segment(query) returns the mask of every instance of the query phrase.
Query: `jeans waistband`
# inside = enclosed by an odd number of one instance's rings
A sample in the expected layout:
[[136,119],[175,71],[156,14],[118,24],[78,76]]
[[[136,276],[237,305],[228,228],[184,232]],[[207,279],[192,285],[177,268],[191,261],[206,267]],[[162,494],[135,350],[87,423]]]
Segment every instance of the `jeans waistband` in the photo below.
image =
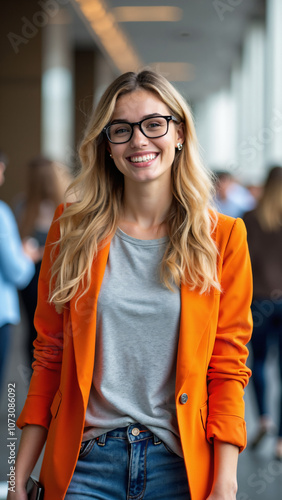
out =
[[119,439],[126,439],[130,443],[134,443],[145,440],[152,439],[155,446],[156,445],[161,444],[161,440],[146,427],[143,424],[135,423],[125,427],[115,429],[103,434],[97,438],[98,444],[100,446],[105,446],[107,437]]

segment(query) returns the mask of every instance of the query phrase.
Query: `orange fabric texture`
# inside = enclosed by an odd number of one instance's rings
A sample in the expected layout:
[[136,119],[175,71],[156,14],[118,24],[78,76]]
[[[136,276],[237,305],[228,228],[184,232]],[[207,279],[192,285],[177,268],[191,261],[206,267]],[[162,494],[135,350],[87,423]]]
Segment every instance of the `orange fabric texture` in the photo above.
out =
[[[210,492],[213,476],[213,439],[229,442],[243,450],[246,445],[243,393],[251,372],[245,365],[248,353],[246,345],[250,338],[252,327],[250,308],[252,293],[252,281],[250,260],[246,240],[246,230],[242,220],[220,215],[214,236],[219,250],[218,271],[223,293],[213,291],[208,294],[201,294],[185,285],[181,285],[181,313],[178,349],[175,397],[179,429],[192,500],[205,500]],[[20,428],[27,424],[36,424],[49,428],[40,479],[45,487],[45,500],[63,500],[74,471],[80,448],[86,411],[92,380],[94,365],[97,300],[107,261],[110,244],[104,247],[93,262],[91,286],[86,296],[79,300],[76,308],[72,299],[62,314],[57,314],[53,305],[47,304],[51,262],[50,252],[54,242],[59,239],[59,223],[57,219],[63,211],[63,205],[57,209],[47,240],[39,281],[39,297],[35,320],[38,336],[34,344],[35,354],[34,371],[25,405],[17,423]],[[186,404],[181,403],[180,397],[184,392],[188,397]]]

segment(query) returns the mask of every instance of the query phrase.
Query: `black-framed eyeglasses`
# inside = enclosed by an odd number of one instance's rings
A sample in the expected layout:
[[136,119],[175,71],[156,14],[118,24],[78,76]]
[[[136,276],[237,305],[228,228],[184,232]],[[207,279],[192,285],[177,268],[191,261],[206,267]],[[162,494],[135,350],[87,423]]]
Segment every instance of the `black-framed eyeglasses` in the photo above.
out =
[[134,130],[134,126],[138,125],[140,130],[146,138],[158,138],[163,136],[167,134],[170,121],[179,122],[174,116],[160,116],[158,115],[146,118],[138,122],[134,122],[132,123],[120,121],[115,121],[104,127],[103,131],[106,135],[109,141],[114,144],[122,144],[128,142],[132,138]]

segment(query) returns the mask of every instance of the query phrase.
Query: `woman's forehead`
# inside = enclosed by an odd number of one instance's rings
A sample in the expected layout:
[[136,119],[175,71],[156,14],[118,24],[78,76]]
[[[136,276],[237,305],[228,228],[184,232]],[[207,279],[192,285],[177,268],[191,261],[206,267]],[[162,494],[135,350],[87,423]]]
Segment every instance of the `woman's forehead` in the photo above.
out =
[[155,94],[151,92],[144,89],[137,89],[135,91],[121,95],[117,100],[112,118],[127,119],[129,115],[140,114],[139,120],[148,115],[156,113],[165,114],[169,114],[169,109],[165,103]]

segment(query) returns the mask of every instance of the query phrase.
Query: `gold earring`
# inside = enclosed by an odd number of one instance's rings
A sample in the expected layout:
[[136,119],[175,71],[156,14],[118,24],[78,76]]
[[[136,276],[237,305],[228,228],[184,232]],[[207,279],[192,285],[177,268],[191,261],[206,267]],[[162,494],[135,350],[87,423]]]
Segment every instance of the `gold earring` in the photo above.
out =
[[178,142],[177,144],[177,148],[180,152],[182,150],[183,146],[182,144]]

